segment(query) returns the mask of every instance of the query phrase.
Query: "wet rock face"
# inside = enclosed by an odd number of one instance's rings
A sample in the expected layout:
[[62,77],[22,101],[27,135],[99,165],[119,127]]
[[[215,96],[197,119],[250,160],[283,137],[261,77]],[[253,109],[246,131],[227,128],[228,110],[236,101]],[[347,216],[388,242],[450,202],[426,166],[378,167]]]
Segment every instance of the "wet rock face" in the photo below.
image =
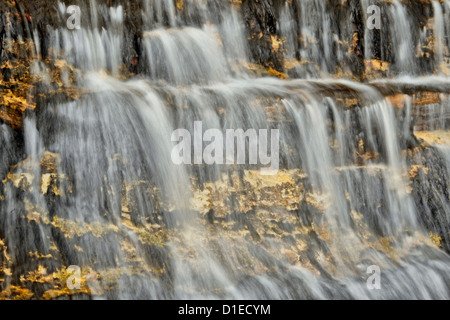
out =
[[0,143],[1,147],[0,158],[0,180],[3,180],[6,176],[11,166],[19,162],[24,156],[23,152],[24,146],[22,133],[14,130],[5,124],[0,124]]
[[1,6],[0,27],[0,120],[14,128],[20,128],[22,124],[22,116],[26,109],[33,109],[35,105],[30,97],[33,89],[31,77],[29,70],[29,59],[31,55],[33,43],[30,40],[28,27],[29,23],[18,7],[13,5],[13,2],[2,2]]
[[282,48],[274,48],[273,43],[278,41],[281,43],[279,37],[279,33],[277,29],[278,23],[278,16],[279,8],[283,5],[283,1],[264,0],[258,1],[244,0],[240,8],[246,28],[249,41],[250,51],[254,61],[268,68],[272,68],[280,72],[283,72],[283,57]]
[[411,150],[409,160],[412,165],[410,172],[412,184],[412,194],[418,209],[420,213],[420,217],[427,230],[430,232],[430,236],[437,245],[449,253],[450,253],[450,227],[446,213],[450,205],[450,196],[448,187],[450,183],[447,179],[449,167],[444,155],[438,150],[428,147]]

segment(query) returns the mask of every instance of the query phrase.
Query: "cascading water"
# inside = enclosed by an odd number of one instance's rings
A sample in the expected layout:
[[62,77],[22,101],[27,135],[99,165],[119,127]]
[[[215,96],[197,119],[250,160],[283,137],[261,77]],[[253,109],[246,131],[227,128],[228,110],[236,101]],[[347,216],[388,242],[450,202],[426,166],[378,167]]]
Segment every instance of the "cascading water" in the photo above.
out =
[[[55,98],[26,116],[23,126],[24,156],[13,150],[17,134],[3,123],[0,128],[1,153],[0,174],[4,178],[0,206],[0,246],[8,251],[0,263],[14,272],[0,283],[0,289],[15,286],[36,261],[30,258],[35,255],[39,265],[65,279],[61,267],[80,266],[84,276],[83,289],[93,297],[106,298],[175,299],[209,298],[242,299],[450,299],[450,257],[432,243],[426,230],[432,223],[434,230],[443,230],[445,244],[450,244],[449,221],[450,148],[442,144],[427,147],[428,158],[418,151],[420,143],[414,135],[412,95],[400,94],[406,105],[398,109],[386,95],[396,94],[399,87],[412,91],[425,87],[441,93],[441,99],[427,111],[433,119],[423,124],[425,133],[448,130],[450,81],[441,67],[448,57],[448,46],[450,2],[433,1],[436,53],[433,70],[441,76],[369,80],[365,83],[329,78],[336,68],[352,64],[364,54],[355,45],[349,54],[340,46],[356,32],[350,22],[333,20],[332,1],[287,1],[280,9],[278,27],[288,49],[284,57],[317,65],[314,70],[297,63],[291,80],[257,77],[248,70],[250,51],[240,13],[227,1],[178,1],[142,0],[143,31],[139,44],[139,59],[133,57],[133,66],[141,70],[133,79],[123,80],[121,65],[126,51],[125,7],[92,4],[81,9],[85,20],[80,30],[47,26],[48,38],[41,42],[37,31],[33,32],[36,43],[45,43],[50,57],[74,67],[63,67],[61,77],[68,86],[72,76],[81,95],[71,100]],[[280,170],[273,175],[261,175],[259,164],[245,165],[197,164],[177,165],[172,162],[172,133],[181,127],[201,136],[208,128],[224,132],[228,129],[280,130]],[[424,70],[416,70],[416,49],[424,39],[419,34],[404,36],[412,27],[405,6],[395,0],[385,18],[392,22],[390,31],[382,30],[381,40],[392,44],[392,53],[398,74],[430,74]],[[34,73],[49,85],[52,81],[43,61],[40,46],[35,47]],[[376,265],[382,270],[381,290],[367,289],[368,267]],[[35,294],[51,299],[67,292],[43,288]],[[59,16],[63,22],[67,5],[58,3]],[[194,123],[200,121],[203,129],[197,133]],[[1,163],[19,163],[10,170]],[[415,167],[414,186],[408,178]],[[45,165],[45,159],[52,159],[51,169]]]

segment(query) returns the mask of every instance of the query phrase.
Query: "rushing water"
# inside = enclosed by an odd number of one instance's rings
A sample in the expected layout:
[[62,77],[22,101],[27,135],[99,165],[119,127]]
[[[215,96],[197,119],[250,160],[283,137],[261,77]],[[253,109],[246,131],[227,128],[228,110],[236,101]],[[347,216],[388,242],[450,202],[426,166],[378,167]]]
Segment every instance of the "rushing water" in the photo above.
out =
[[[34,178],[26,193],[8,183],[0,209],[2,228],[7,231],[9,254],[17,270],[26,270],[28,252],[50,253],[55,242],[65,265],[90,266],[99,272],[116,269],[122,273],[115,290],[99,296],[110,298],[245,298],[255,299],[398,298],[450,298],[450,257],[431,244],[420,217],[433,211],[425,198],[432,197],[443,218],[436,222],[445,225],[450,221],[448,186],[450,179],[450,154],[447,146],[433,149],[440,182],[433,181],[436,176],[419,175],[420,182],[428,191],[420,208],[409,190],[407,159],[401,149],[413,139],[411,129],[411,97],[405,96],[406,106],[401,113],[375,88],[398,85],[417,86],[438,84],[449,87],[448,77],[403,78],[362,83],[322,78],[344,62],[346,54],[336,44],[351,37],[353,27],[346,21],[332,21],[325,1],[293,1],[282,8],[279,29],[286,36],[288,52],[298,52],[299,58],[318,64],[320,72],[296,71],[298,78],[319,78],[315,80],[256,78],[243,68],[249,60],[246,39],[238,12],[224,1],[185,1],[182,14],[172,1],[144,0],[142,14],[146,28],[142,39],[144,74],[131,80],[119,80],[125,29],[123,8],[92,5],[83,11],[89,22],[76,31],[49,27],[49,42],[55,58],[63,58],[82,72],[76,83],[88,92],[72,102],[53,100],[43,109],[28,115],[24,123],[25,152],[34,165],[16,168],[14,174],[44,175],[38,161],[45,150],[60,154],[58,168],[60,196],[52,200],[42,193],[40,179]],[[294,182],[306,190],[301,196],[322,199],[322,213],[307,205],[293,210],[276,207],[263,208],[264,197],[251,209],[239,210],[245,203],[234,196],[227,200],[227,214],[221,218],[213,216],[221,209],[212,207],[208,219],[194,209],[191,200],[196,189],[207,190],[213,181],[222,181],[230,190],[242,182],[255,166],[197,165],[174,165],[171,159],[172,147],[171,134],[177,127],[193,131],[194,121],[202,121],[203,129],[280,129],[280,153],[283,169],[301,169],[303,178]],[[415,47],[422,39],[411,37],[408,13],[400,1],[394,1],[388,13],[391,34],[383,34],[381,39],[391,39],[399,73],[416,74]],[[30,207],[56,221],[54,217],[82,224],[102,223],[115,231],[100,237],[84,235],[68,239],[41,224],[29,224],[20,216]],[[450,3],[434,1],[435,71],[442,64],[448,46]],[[141,241],[141,230],[154,231],[148,225],[155,225],[172,230],[164,246],[149,245]],[[435,104],[432,130],[447,130],[449,103]],[[367,267],[378,265],[382,270],[381,290],[369,290],[366,285]],[[359,107],[346,108],[333,91],[352,92],[359,102]],[[284,111],[284,121],[269,121],[265,108],[272,103]],[[14,134],[2,124],[0,139],[8,151],[13,149]],[[132,186],[133,203],[127,212],[122,206],[124,186]],[[363,150],[378,156],[360,163],[354,156]],[[50,81],[41,60],[36,59],[34,71]],[[286,220],[295,221],[279,235],[280,227],[271,228],[264,220],[277,225]],[[110,285],[105,276],[90,284],[92,290]],[[149,190],[155,188],[167,206],[163,208]],[[131,246],[137,267],[127,263]],[[302,252],[295,260],[289,259],[287,252]],[[124,212],[137,228],[124,223]],[[99,18],[107,22],[107,28],[98,28]],[[59,8],[62,17],[67,8],[60,2]],[[222,230],[217,222],[234,226]],[[319,228],[327,229],[326,235],[320,235]]]

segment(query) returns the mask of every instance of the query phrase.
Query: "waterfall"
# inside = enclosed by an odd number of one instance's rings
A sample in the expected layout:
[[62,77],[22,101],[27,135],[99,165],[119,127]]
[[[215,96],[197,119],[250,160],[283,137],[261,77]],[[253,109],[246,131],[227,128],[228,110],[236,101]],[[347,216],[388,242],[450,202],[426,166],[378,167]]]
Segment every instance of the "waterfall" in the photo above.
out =
[[[239,5],[225,1],[186,0],[182,1],[142,0],[140,15],[142,30],[136,34],[136,49],[129,49],[130,18],[126,4],[111,6],[93,1],[82,9],[83,24],[79,30],[68,30],[64,24],[46,26],[45,40],[38,29],[30,31],[34,40],[32,73],[46,90],[45,103],[25,113],[22,132],[0,123],[0,271],[12,270],[0,283],[0,293],[34,276],[44,282],[52,275],[56,287],[37,289],[34,298],[57,298],[71,293],[65,286],[69,266],[79,266],[82,271],[82,292],[93,298],[130,299],[450,299],[450,202],[449,198],[450,154],[448,139],[450,108],[450,81],[444,67],[449,58],[448,46],[450,2],[432,1],[435,55],[431,72],[417,63],[416,52],[426,38],[419,35],[426,29],[416,27],[406,5],[396,0],[383,10],[391,25],[378,36],[364,28],[367,12],[358,16],[356,7],[343,14],[333,10],[332,1],[287,1],[279,7],[276,28],[284,50],[281,57],[295,66],[281,70],[289,74],[289,80],[270,77],[253,67],[251,37],[265,37],[264,28],[249,37]],[[190,164],[177,165],[171,160],[176,142],[170,139],[177,128],[190,131],[192,152],[209,146],[203,134],[211,128],[217,136],[230,130],[255,130],[261,140],[261,132],[279,129],[280,169],[272,175],[262,175],[263,163],[207,164],[195,156]],[[358,63],[366,74],[363,58],[379,60],[393,54],[392,78],[366,76],[362,82],[354,80]],[[366,284],[370,266],[381,268],[381,290],[370,290]],[[44,50],[57,65],[61,82],[55,87],[55,75],[47,67]],[[232,139],[250,155],[250,137]],[[66,16],[67,5],[58,1],[57,16],[63,22]],[[267,152],[274,156],[275,148],[268,143]],[[14,39],[8,28],[3,38]],[[334,74],[352,75],[350,81]],[[422,107],[419,99],[432,101]],[[201,121],[202,127],[199,133],[195,123]],[[60,94],[67,87],[71,95]],[[348,20],[334,19],[340,14]]]
[[443,60],[443,53],[444,47],[443,43],[444,39],[444,22],[443,11],[441,6],[439,2],[433,1],[434,17],[434,40],[436,48],[436,65],[438,70],[440,71]]
[[413,73],[415,64],[414,57],[414,50],[413,41],[411,37],[411,27],[409,22],[410,20],[407,14],[406,10],[398,0],[394,0],[394,5],[392,9],[391,18],[390,22],[394,24],[394,26],[391,30],[395,45],[396,50],[395,51],[396,63],[399,69],[403,72],[409,73]]

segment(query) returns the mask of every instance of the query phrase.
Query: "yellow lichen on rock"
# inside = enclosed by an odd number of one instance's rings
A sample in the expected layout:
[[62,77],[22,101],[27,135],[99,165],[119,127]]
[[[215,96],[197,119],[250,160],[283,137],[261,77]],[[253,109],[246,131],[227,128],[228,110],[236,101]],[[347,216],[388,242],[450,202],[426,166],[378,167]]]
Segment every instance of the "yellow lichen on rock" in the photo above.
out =
[[110,232],[117,233],[119,229],[116,225],[97,222],[88,223],[66,219],[54,215],[52,222],[51,220],[51,225],[59,229],[64,233],[67,238],[72,238],[76,236],[81,236],[89,233],[98,238],[102,237]]
[[424,140],[427,144],[434,145],[445,145],[450,146],[450,131],[438,130],[434,131],[422,131],[416,132],[414,133],[417,138]]
[[415,178],[419,173],[419,171],[426,175],[428,174],[428,168],[424,166],[420,165],[411,165],[410,169],[409,170],[409,178]]
[[299,169],[292,170],[279,170],[276,175],[262,175],[259,170],[245,170],[242,182],[237,174],[231,175],[231,182],[228,175],[223,175],[221,179],[215,182],[206,182],[203,190],[193,189],[194,194],[191,203],[194,209],[202,214],[206,214],[213,208],[216,217],[224,217],[228,215],[230,211],[229,204],[230,197],[235,196],[239,206],[235,210],[244,213],[256,207],[274,208],[281,207],[291,210],[297,210],[299,203],[304,199],[304,188],[302,183],[295,181],[303,179],[307,176]]
[[269,75],[274,76],[281,79],[286,79],[290,78],[285,74],[286,73],[280,72],[271,67],[269,67],[268,72]]
[[0,292],[0,300],[27,300],[31,299],[34,295],[34,293],[33,293],[28,289],[13,285],[10,285],[4,290]]
[[176,0],[176,6],[178,10],[182,11],[184,8],[184,4],[183,0]]
[[429,235],[433,244],[437,246],[437,247],[441,247],[442,238],[439,236],[430,231]]
[[88,266],[80,268],[81,274],[79,281],[80,288],[69,289],[68,284],[69,278],[75,274],[69,272],[67,267],[65,265],[49,276],[49,278],[54,285],[54,289],[46,290],[42,296],[42,299],[47,300],[54,299],[61,296],[69,296],[75,294],[100,295],[104,293],[103,289],[101,287],[98,283],[99,274],[90,267]]

